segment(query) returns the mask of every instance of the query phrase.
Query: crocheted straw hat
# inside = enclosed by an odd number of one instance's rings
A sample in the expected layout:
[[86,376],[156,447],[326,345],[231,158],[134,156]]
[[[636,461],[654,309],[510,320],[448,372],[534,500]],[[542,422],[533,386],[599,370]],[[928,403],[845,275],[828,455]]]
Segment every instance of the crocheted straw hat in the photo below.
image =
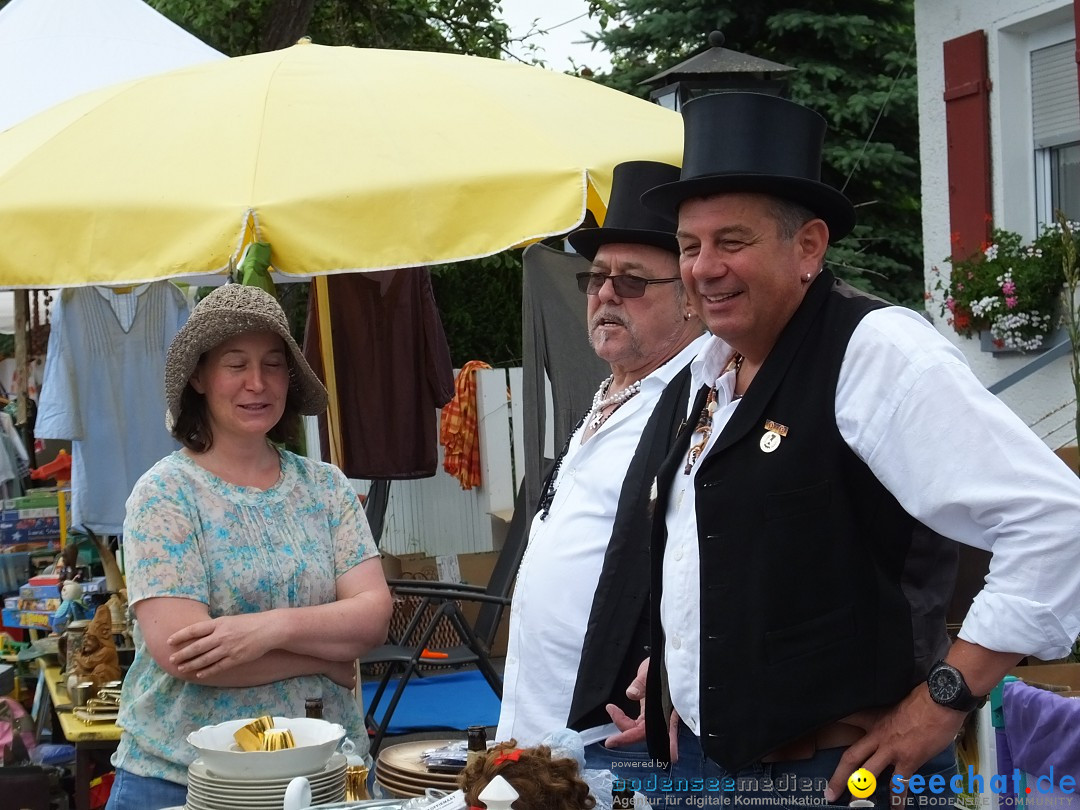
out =
[[179,417],[181,396],[203,354],[232,337],[247,332],[270,331],[282,337],[289,355],[290,387],[295,396],[301,414],[321,414],[327,406],[327,392],[307,362],[290,332],[284,312],[275,298],[258,287],[229,283],[214,290],[197,304],[187,321],[174,338],[167,353],[165,368],[166,421],[171,428]]

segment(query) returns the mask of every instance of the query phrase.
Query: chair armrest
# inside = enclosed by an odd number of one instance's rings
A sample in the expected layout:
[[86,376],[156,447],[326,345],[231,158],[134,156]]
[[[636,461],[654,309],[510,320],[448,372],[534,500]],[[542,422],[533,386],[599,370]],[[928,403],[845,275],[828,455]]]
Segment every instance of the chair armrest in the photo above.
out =
[[392,591],[399,596],[413,596],[436,600],[460,600],[499,604],[506,606],[510,604],[510,597],[496,595],[470,590],[463,590],[447,584],[439,583],[429,583],[428,585],[406,586],[395,586]]
[[387,580],[387,584],[392,588],[417,586],[421,587],[446,588],[452,588],[456,590],[468,591],[481,593],[486,590],[485,586],[462,583],[395,578]]

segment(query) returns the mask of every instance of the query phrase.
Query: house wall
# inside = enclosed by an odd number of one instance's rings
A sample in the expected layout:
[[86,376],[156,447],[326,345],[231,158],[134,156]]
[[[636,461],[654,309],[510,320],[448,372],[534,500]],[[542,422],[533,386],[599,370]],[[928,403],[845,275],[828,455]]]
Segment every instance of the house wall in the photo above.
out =
[[[991,84],[990,106],[993,218],[995,225],[1031,237],[1036,233],[1030,87],[1030,51],[1075,38],[1072,0],[915,0],[919,98],[920,151],[922,168],[922,210],[926,284],[933,297],[926,306],[938,329],[963,351],[978,378],[989,386],[1027,364],[1033,357],[1020,355],[994,355],[982,351],[977,340],[960,338],[948,325],[942,311],[942,296],[934,290],[936,265],[947,278],[950,235],[945,124],[943,42],[979,29],[986,31]],[[1075,396],[1070,379],[1068,358],[1060,358],[999,395],[1052,449],[1075,442]]]

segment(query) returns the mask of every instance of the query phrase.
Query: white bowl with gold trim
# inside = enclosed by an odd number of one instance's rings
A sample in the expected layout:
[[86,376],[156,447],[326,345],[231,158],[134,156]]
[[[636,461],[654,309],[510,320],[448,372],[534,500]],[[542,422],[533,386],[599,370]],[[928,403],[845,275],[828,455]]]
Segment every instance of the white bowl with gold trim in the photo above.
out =
[[216,775],[240,779],[278,779],[313,774],[323,770],[345,735],[345,730],[341,725],[316,718],[290,718],[274,716],[274,728],[289,728],[296,744],[295,748],[273,751],[242,751],[233,736],[236,731],[255,719],[245,718],[203,727],[189,734],[186,739],[197,751],[208,771]]

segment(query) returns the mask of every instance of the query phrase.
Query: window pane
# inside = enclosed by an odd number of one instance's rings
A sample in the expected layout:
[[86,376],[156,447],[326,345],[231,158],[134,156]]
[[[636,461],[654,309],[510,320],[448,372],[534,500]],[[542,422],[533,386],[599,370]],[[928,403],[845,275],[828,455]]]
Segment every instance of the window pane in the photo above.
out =
[[1080,142],[1053,149],[1053,169],[1052,186],[1053,206],[1055,211],[1060,210],[1071,220],[1080,222]]

